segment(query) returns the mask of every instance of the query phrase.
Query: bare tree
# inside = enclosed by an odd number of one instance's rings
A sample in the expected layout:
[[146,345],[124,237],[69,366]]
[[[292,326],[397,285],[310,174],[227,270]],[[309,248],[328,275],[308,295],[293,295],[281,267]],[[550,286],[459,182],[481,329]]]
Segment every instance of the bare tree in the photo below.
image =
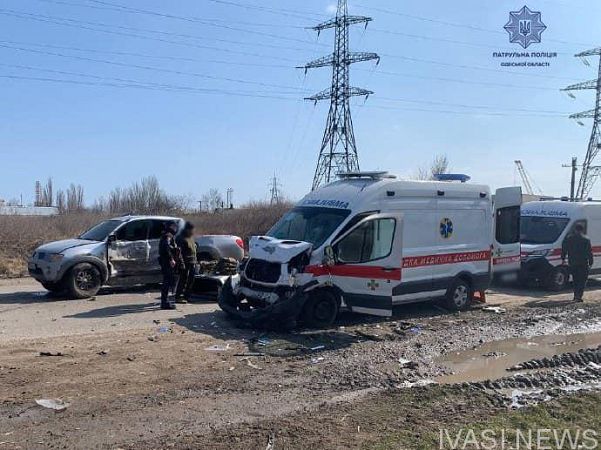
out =
[[64,191],[62,190],[58,190],[56,194],[56,205],[58,209],[61,214],[67,212],[67,208],[66,195]]
[[412,177],[413,179],[420,180],[431,180],[435,179],[436,175],[448,173],[449,167],[449,161],[447,156],[443,154],[435,156],[431,163],[429,167],[422,167],[418,168],[416,172]]
[[223,197],[219,190],[215,188],[211,188],[208,192],[203,195],[201,199],[203,208],[209,211],[213,212],[223,207],[224,203]]
[[96,207],[99,207],[102,202],[102,208],[112,213],[123,213],[154,214],[183,209],[188,201],[184,197],[172,196],[167,194],[160,186],[156,177],[151,176],[143,179],[126,188],[115,188],[109,193],[107,202],[101,200],[97,201]]
[[41,201],[41,205],[39,206],[49,207],[53,206],[54,202],[53,183],[52,178],[49,178],[46,183],[46,185],[42,188],[41,197],[42,195]]
[[71,183],[67,191],[66,197],[66,204],[68,212],[78,212],[84,210],[84,190],[82,186]]

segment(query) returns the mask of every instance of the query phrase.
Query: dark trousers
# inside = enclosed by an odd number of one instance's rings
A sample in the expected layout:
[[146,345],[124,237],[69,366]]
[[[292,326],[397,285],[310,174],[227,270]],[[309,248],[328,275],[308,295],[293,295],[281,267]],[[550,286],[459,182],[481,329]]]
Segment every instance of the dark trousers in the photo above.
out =
[[185,266],[180,270],[176,293],[176,298],[183,297],[187,299],[193,286],[195,273],[195,264],[185,264]]
[[588,280],[589,270],[588,266],[581,265],[583,266],[577,265],[579,266],[571,266],[570,269],[572,276],[573,280],[574,298],[577,300],[582,300],[587,281]]
[[163,279],[161,289],[161,306],[168,306],[170,302],[169,301],[169,292],[173,289],[176,280],[175,271],[170,265],[166,264],[161,266],[161,268]]

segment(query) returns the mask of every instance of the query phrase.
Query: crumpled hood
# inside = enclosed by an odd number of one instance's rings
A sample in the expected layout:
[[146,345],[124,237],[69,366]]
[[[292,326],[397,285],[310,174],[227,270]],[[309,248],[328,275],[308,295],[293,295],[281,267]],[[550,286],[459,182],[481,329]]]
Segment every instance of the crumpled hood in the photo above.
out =
[[71,248],[83,246],[93,244],[98,244],[98,242],[94,241],[78,239],[67,239],[69,240],[64,240],[52,242],[43,245],[37,248],[35,252],[61,253]]
[[263,260],[271,262],[285,263],[289,261],[294,257],[304,252],[312,249],[312,244],[302,241],[282,240],[266,236],[256,236],[250,238],[249,245],[249,257]]

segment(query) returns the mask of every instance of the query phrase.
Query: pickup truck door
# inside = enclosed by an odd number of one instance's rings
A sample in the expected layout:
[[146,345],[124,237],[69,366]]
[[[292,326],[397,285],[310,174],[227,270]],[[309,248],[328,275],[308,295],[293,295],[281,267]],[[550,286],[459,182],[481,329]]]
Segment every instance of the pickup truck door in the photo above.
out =
[[508,276],[515,275],[520,268],[520,209],[522,202],[522,192],[520,187],[509,187],[498,189],[495,194],[494,203],[494,232],[492,262],[492,269],[494,275]]
[[[165,228],[166,222],[165,220],[154,219],[149,221],[150,222],[150,226],[148,238],[149,252],[149,259],[147,269],[147,275],[154,276],[160,277],[161,269],[159,262],[159,244],[161,236]],[[157,281],[161,279],[158,277]]]
[[343,299],[348,307],[354,312],[385,316],[392,316],[392,289],[400,283],[401,275],[402,247],[402,233],[403,227],[402,214],[390,214],[375,214],[364,219],[333,243],[333,247],[336,261],[334,266],[330,268],[331,280],[342,292]]
[[142,275],[146,272],[149,260],[150,252],[150,246],[148,240],[149,220],[133,220],[128,222],[116,230],[114,234],[115,238],[108,246],[108,258],[111,269],[111,277],[129,277]]

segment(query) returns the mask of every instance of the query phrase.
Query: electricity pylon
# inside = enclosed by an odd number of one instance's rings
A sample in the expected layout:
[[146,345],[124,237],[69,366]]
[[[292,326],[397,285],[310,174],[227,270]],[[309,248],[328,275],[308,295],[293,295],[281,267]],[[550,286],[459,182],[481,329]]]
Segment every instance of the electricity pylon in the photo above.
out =
[[278,204],[281,202],[281,186],[275,173],[273,177],[270,181],[270,189],[271,199],[270,203],[271,205]]
[[587,151],[581,170],[581,175],[575,198],[579,200],[587,199],[594,184],[601,174],[601,167],[592,165],[601,148],[601,48],[597,48],[574,55],[577,57],[582,58],[586,65],[590,65],[585,58],[589,56],[599,56],[598,76],[597,79],[575,84],[562,89],[574,98],[572,91],[592,89],[596,90],[596,98],[595,109],[571,115],[570,118],[575,120],[582,125],[581,119],[592,118],[593,122],[592,132]]
[[349,29],[351,25],[364,23],[366,27],[372,19],[368,17],[348,15],[348,9],[347,0],[338,0],[336,17],[311,28],[319,33],[323,30],[335,28],[335,45],[333,53],[302,66],[305,70],[329,66],[333,67],[331,87],[305,99],[313,101],[330,100],[330,107],[312,187],[313,191],[323,184],[329,183],[338,173],[359,171],[359,163],[350,108],[350,98],[354,96],[363,96],[367,97],[374,92],[361,88],[351,87],[349,81],[350,65],[358,62],[381,59],[376,53],[354,52],[349,52]]

